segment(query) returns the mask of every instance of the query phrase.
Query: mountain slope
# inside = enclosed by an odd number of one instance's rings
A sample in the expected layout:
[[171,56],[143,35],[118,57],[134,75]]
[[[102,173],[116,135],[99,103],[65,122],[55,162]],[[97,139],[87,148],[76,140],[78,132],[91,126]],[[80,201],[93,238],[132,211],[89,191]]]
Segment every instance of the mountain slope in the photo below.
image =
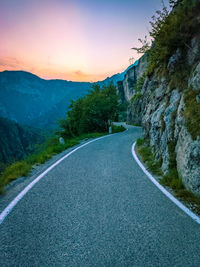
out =
[[19,125],[19,124],[9,119],[0,117],[0,162],[3,163],[11,163],[17,160],[21,160],[22,159],[29,154],[34,150],[34,145],[37,144],[41,143],[44,139],[44,138],[42,134],[39,130],[26,126]]
[[61,116],[64,116],[67,107],[70,103],[70,99],[75,99],[87,93],[88,89],[91,87],[91,83],[86,83],[72,82],[60,80],[44,80],[30,73],[21,71],[5,71],[0,73],[0,97],[1,101],[0,106],[0,116],[6,117],[10,119],[15,120],[20,123],[36,127],[47,128],[55,127],[57,119]]
[[[76,82],[60,80],[44,80],[31,73],[23,71],[4,71],[0,73],[0,116],[5,117],[18,122],[18,123],[40,128],[45,129],[53,129],[57,128],[57,123],[58,119],[66,116],[66,112],[71,100],[75,100],[84,95],[91,89],[92,83],[86,82]],[[107,85],[111,82],[114,84],[123,79],[127,71],[133,66],[137,66],[138,62],[137,60],[133,65],[129,66],[124,72],[116,74],[97,83],[101,85]]]
[[135,64],[130,65],[124,72],[115,74],[113,76],[109,77],[108,76],[105,80],[97,82],[97,83],[101,85],[105,85],[105,86],[112,82],[115,85],[117,85],[117,82],[122,81],[125,77],[125,76],[129,70],[130,69],[137,66],[139,62],[137,59],[134,63]]

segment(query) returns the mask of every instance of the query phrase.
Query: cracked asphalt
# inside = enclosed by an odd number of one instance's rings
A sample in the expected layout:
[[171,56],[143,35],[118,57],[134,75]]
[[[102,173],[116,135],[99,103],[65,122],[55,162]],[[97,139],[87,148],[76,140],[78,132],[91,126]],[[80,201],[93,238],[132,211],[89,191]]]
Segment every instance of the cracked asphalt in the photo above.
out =
[[[16,206],[0,226],[0,266],[117,266],[193,266],[200,266],[200,226],[184,213],[161,192],[154,185],[145,175],[132,157],[131,150],[132,143],[141,135],[141,129],[137,127],[129,127],[128,131],[106,137],[81,148],[59,164],[41,179]],[[8,204],[9,197],[5,196],[0,199],[3,204],[0,208]],[[15,192],[15,188],[11,188],[11,192]]]

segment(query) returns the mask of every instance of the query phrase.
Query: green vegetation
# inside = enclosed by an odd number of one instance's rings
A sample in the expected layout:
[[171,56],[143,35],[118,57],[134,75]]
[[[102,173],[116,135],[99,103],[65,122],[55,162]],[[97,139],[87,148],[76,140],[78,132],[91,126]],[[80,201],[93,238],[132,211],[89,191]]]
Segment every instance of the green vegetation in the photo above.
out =
[[160,183],[165,186],[168,186],[176,191],[183,189],[184,189],[184,186],[181,179],[179,177],[176,169],[174,169],[167,172],[169,173],[165,175],[160,179]]
[[[42,145],[38,145],[37,149],[34,154],[30,155],[23,160],[16,162],[9,166],[7,166],[0,176],[0,193],[2,193],[5,186],[11,181],[21,176],[28,176],[34,165],[42,164],[57,154],[70,147],[79,144],[81,140],[99,137],[108,133],[109,124],[115,119],[116,119],[121,109],[116,91],[116,87],[111,84],[102,88],[97,85],[95,85],[91,91],[84,97],[72,102],[67,113],[67,118],[60,121],[60,123],[63,130],[61,132],[57,132],[53,137],[47,139]],[[126,130],[123,126],[112,125],[112,132],[115,133]],[[64,144],[60,144],[59,139],[60,135],[64,138],[65,142]],[[0,166],[1,170],[5,166]]]
[[28,176],[34,165],[38,165],[42,164],[57,154],[68,148],[73,146],[79,144],[80,140],[87,138],[92,138],[101,136],[104,133],[92,133],[94,134],[83,135],[79,137],[72,138],[66,141],[65,145],[60,144],[58,140],[58,137],[54,137],[47,139],[47,141],[39,147],[38,146],[37,152],[25,158],[24,160],[16,162],[11,165],[7,166],[0,176],[0,193],[2,193],[4,188],[7,184],[13,180],[17,179],[19,177],[24,176],[22,177]]
[[177,197],[187,203],[192,203],[194,206],[194,211],[196,211],[200,216],[200,196],[193,193],[187,190],[183,189],[178,191],[177,190],[176,195]]
[[136,144],[136,146],[140,147],[138,146],[143,146],[145,143],[145,139],[143,138],[138,138]]
[[155,161],[155,159],[150,147],[148,141],[143,139],[138,139],[137,142],[137,150],[143,162],[145,162],[146,165],[148,170],[152,172],[154,174],[158,175],[162,175],[161,167],[162,163],[162,161],[161,160]]
[[122,132],[126,130],[123,126],[112,125],[112,133],[117,133]]
[[136,84],[133,89],[134,92],[135,90],[135,93],[133,97],[131,98],[130,102],[132,103],[136,100],[141,98],[142,95],[141,92],[146,76],[145,72],[138,80]]
[[165,175],[163,175],[161,168],[162,164],[162,160],[156,161],[154,156],[151,150],[149,143],[147,139],[138,139],[136,145],[136,149],[141,158],[141,159],[146,165],[148,170],[154,174],[155,174],[161,177],[158,181],[164,186],[166,186],[172,188],[176,197],[183,201],[187,204],[192,204],[192,209],[199,214],[200,214],[200,196],[197,195],[185,189],[184,185],[181,178],[180,178],[176,168],[175,155],[174,144],[170,142],[168,145],[169,152],[170,156],[169,168],[169,172]]
[[177,169],[176,157],[175,148],[175,144],[173,141],[169,141],[171,142],[168,142],[169,164],[169,172],[160,179],[160,183],[166,186],[168,186],[175,190],[185,189],[181,179],[180,178]]
[[191,88],[184,94],[184,98],[185,106],[186,107],[184,112],[185,122],[187,129],[191,135],[194,141],[195,140],[196,140],[198,135],[199,137],[200,135],[200,103],[197,103],[196,97],[198,94],[199,93],[195,91]]
[[170,89],[171,91],[176,88],[177,88],[181,91],[184,91],[188,86],[188,79],[191,72],[191,68],[188,64],[185,58],[183,59],[179,59],[178,64],[176,64],[176,71],[172,73],[165,72],[166,77],[169,82]]
[[92,90],[84,97],[72,102],[67,113],[67,118],[60,121],[60,125],[63,129],[62,136],[65,137],[71,137],[78,136],[85,133],[96,132],[104,132],[108,130],[109,125],[109,121],[117,121],[120,110],[119,98],[116,91],[116,87],[112,84],[102,87],[101,89],[99,85],[94,85]]
[[130,48],[137,51],[137,53],[141,53],[143,54],[147,52],[151,47],[150,43],[147,38],[147,35],[144,36],[146,37],[142,40],[140,37],[138,40],[140,42],[142,46],[138,48],[136,47]]
[[[188,79],[194,66],[188,66],[186,54],[191,50],[190,44],[193,37],[199,32],[200,24],[199,16],[200,4],[200,0],[170,0],[170,6],[175,7],[170,14],[164,6],[161,11],[157,11],[155,16],[152,17],[150,36],[153,40],[151,48],[148,45],[147,37],[142,43],[143,47],[139,49],[135,49],[140,53],[144,49],[148,56],[148,68],[146,74],[149,76],[153,74],[159,78],[165,76],[170,87],[170,90],[178,89],[184,93],[185,110],[183,115],[185,119],[185,124],[194,141],[200,135],[200,103],[197,102],[198,93],[191,88],[188,89]],[[189,204],[192,203],[192,207],[196,212],[200,213],[200,197],[185,189],[183,182],[177,170],[177,166],[175,148],[176,143],[172,140],[168,142],[169,162],[169,169],[168,173],[164,175],[161,170],[162,160],[156,161],[148,140],[139,139],[136,148],[142,160],[151,172],[160,175],[160,183],[173,189],[175,195],[182,200]],[[175,121],[177,114],[177,109],[172,114],[170,127],[174,133],[175,125]],[[162,132],[165,130],[164,111],[161,117],[161,126]],[[138,98],[136,94],[132,99],[132,102]],[[168,68],[172,66],[172,70]],[[168,65],[170,61],[171,65]]]
[[[176,64],[175,68],[175,72],[177,72],[174,76],[173,80],[179,82],[181,87],[181,83],[185,83],[188,73],[182,69],[180,69],[182,65],[185,69],[186,62],[185,57],[185,53],[190,47],[190,42],[193,36],[199,31],[200,23],[198,19],[198,11],[200,8],[200,4],[199,0],[179,0],[175,1],[173,0],[169,0],[170,7],[176,7],[169,13],[166,7],[163,6],[162,10],[157,10],[155,15],[152,17],[152,21],[150,21],[151,29],[149,34],[152,41],[152,46],[148,41],[146,35],[144,40],[138,39],[143,47],[137,48],[132,48],[139,53],[147,53],[149,56],[149,62],[147,71],[147,75],[151,75],[155,70],[160,70],[160,72],[167,74],[167,67],[170,57],[175,54],[179,47],[181,57],[179,60],[180,63]],[[187,73],[186,77],[181,73]]]
[[138,80],[136,84],[136,88],[134,89],[138,92],[141,92],[144,82],[145,82],[146,74],[144,73]]
[[34,152],[35,148],[35,144],[41,144],[45,139],[45,132],[40,129],[33,128],[29,126],[22,125],[18,123],[7,118],[0,117],[0,173],[5,169],[6,165],[14,163],[16,161],[22,160],[25,157]]
[[[52,137],[47,139],[46,142],[39,147],[37,152],[29,156],[22,161],[20,161],[16,162],[9,166],[7,166],[0,176],[0,193],[3,193],[3,189],[7,184],[13,180],[17,179],[19,177],[25,177],[29,175],[34,165],[39,165],[44,163],[55,155],[61,152],[66,149],[79,144],[81,140],[94,138],[98,138],[99,137],[108,134],[106,133],[91,133],[87,134],[83,134],[83,135],[71,138],[65,140],[65,144],[60,144],[59,141],[59,137],[57,136]],[[112,125],[113,134],[114,133],[116,133],[124,131],[126,129],[122,126],[120,126]]]
[[131,98],[130,103],[132,103],[137,100],[141,98],[142,94],[138,92],[139,93],[137,93]]
[[[154,41],[152,46],[149,52],[149,58],[148,75],[152,74],[155,69],[161,67],[162,69],[166,67],[170,58],[176,51],[178,47],[183,53],[189,48],[190,42],[192,38],[199,30],[200,23],[197,18],[197,14],[200,7],[200,4],[198,0],[190,1],[192,0],[183,0],[178,2],[176,8],[169,15],[164,6],[163,11],[157,11],[157,17],[153,16],[153,21],[150,23],[152,27],[150,34]],[[185,54],[182,53],[184,58]]]
[[3,191],[3,187],[13,180],[14,180],[18,177],[23,176],[27,176],[29,173],[32,167],[28,162],[24,161],[19,161],[21,162],[16,162],[9,166],[5,169],[0,177],[0,193],[4,192]]

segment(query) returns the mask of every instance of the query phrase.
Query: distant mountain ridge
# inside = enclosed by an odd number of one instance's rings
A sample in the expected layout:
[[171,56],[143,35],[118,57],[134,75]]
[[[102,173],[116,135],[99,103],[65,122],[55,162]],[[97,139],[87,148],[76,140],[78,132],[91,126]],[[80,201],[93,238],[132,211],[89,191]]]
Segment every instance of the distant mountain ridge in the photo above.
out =
[[16,121],[21,124],[25,124],[36,127],[40,127],[44,129],[56,128],[57,119],[64,116],[71,99],[75,99],[87,93],[91,86],[91,83],[70,82],[62,80],[46,80],[42,79],[37,76],[27,72],[21,71],[5,71],[0,73],[0,116],[9,118],[10,119]]
[[[55,129],[57,126],[57,122],[59,118],[65,117],[67,109],[70,103],[70,100],[75,100],[80,97],[85,95],[91,89],[92,83],[86,82],[75,82],[56,79],[57,80],[45,80],[31,73],[23,71],[4,71],[0,73],[0,116],[10,119],[24,125],[27,125],[44,129]],[[112,82],[116,85],[118,81],[123,80],[126,73],[137,61],[123,72],[116,74],[102,81],[96,82],[101,85],[106,85]]]
[[[85,95],[91,89],[92,83],[82,82],[76,82],[60,80],[45,80],[31,73],[23,71],[4,71],[0,73],[0,172],[6,164],[11,163],[17,160],[21,160],[34,150],[34,145],[45,140],[43,133],[40,129],[47,130],[51,132],[58,127],[57,120],[66,116],[66,112],[71,100],[75,100],[80,97]],[[118,81],[122,80],[130,67],[125,72],[116,74],[97,83],[100,85],[108,85],[111,81],[116,85]]]
[[137,60],[133,63],[135,64],[131,64],[124,72],[115,74],[113,76],[109,77],[108,76],[105,80],[97,82],[98,84],[102,85],[102,84],[106,85],[110,83],[111,82],[115,85],[117,85],[117,82],[120,81],[124,80],[126,74],[128,70],[132,68],[133,66],[137,66],[139,61]]

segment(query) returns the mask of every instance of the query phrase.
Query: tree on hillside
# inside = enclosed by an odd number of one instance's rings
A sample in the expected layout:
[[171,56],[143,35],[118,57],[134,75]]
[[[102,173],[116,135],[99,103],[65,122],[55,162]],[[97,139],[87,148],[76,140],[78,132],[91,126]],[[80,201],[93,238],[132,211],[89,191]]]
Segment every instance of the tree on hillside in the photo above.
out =
[[177,7],[182,1],[183,0],[169,0],[169,4],[171,8]]
[[[159,33],[160,30],[163,26],[164,25],[169,14],[169,13],[166,6],[165,6],[163,1],[162,0],[163,7],[161,10],[157,10],[155,14],[155,15],[152,16],[152,21],[149,22],[151,26],[151,32],[150,30],[149,35],[152,39],[152,43],[154,41]],[[146,34],[144,39],[139,38],[138,40],[141,44],[141,47],[136,47],[130,48],[137,51],[137,53],[141,53],[143,54],[147,52],[151,47],[151,45],[150,40],[149,42]],[[175,5],[176,0],[170,0],[171,4]]]
[[138,40],[141,44],[141,47],[137,48],[139,47],[136,47],[130,48],[137,51],[137,53],[141,53],[143,54],[147,52],[150,48],[151,47],[151,43],[147,40],[147,36],[145,34],[145,37],[143,41],[140,37]]
[[169,16],[169,13],[166,6],[163,3],[163,7],[162,10],[158,10],[156,11],[156,15],[153,15],[152,17],[152,21],[149,22],[151,26],[152,29],[151,30],[149,33],[151,37],[152,37],[154,41],[155,40],[163,26],[166,22],[167,17]]
[[116,91],[116,87],[112,84],[106,86],[100,87],[97,83],[88,94],[84,97],[80,98],[76,101],[72,101],[67,113],[67,118],[61,121],[60,126],[64,129],[63,134],[68,137],[72,136],[76,136],[80,135],[84,133],[95,132],[103,132],[108,130],[108,120],[114,121],[120,109],[119,104],[119,98]]
[[184,59],[184,53],[190,47],[191,37],[196,35],[199,31],[200,22],[196,19],[194,15],[198,15],[200,4],[199,0],[170,0],[169,3],[173,10],[169,13],[167,9],[163,4],[162,10],[158,10],[150,22],[151,28],[149,34],[152,39],[152,44],[150,48],[147,47],[146,44],[147,37],[146,36],[141,48],[134,48],[137,52],[143,51],[148,52],[149,57],[148,61],[149,61],[147,72],[148,75],[151,75],[156,68],[165,69],[166,71],[170,56],[171,57],[174,53],[175,54],[178,48],[181,52],[183,61]]

